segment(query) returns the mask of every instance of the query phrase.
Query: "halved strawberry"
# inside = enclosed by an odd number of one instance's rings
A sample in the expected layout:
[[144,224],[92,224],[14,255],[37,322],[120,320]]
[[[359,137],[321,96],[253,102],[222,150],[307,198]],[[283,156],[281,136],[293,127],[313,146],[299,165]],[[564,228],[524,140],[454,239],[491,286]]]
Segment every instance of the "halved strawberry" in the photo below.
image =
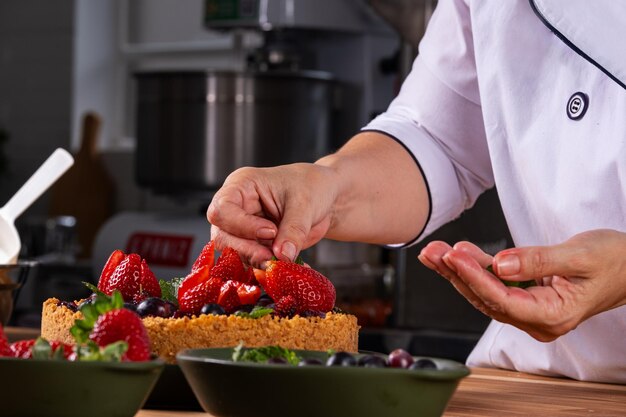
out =
[[237,306],[241,305],[238,295],[237,288],[237,282],[230,280],[223,283],[221,288],[217,302],[228,314],[234,311]]
[[252,269],[256,281],[263,287],[265,286],[266,280],[266,274],[265,270],[254,268],[252,267],[248,269]]
[[[108,295],[112,294],[113,290],[119,290],[125,301],[134,301],[138,296],[147,295],[157,297],[161,297],[161,289],[159,283],[146,262],[138,254],[132,253],[125,256],[122,251],[116,250],[110,257],[102,272],[98,285],[98,289]],[[123,259],[119,260],[123,254]]]
[[3,329],[2,325],[0,325],[0,357],[12,356],[8,341]]
[[254,268],[250,267],[248,267],[242,275],[239,281],[245,284],[254,285],[258,285],[258,283],[254,272]]
[[126,257],[123,251],[119,250],[112,252],[104,266],[99,279],[98,285],[98,289],[106,293],[108,289],[109,285],[109,280],[111,276],[117,267]]
[[239,283],[237,290],[237,294],[239,298],[241,305],[252,305],[256,303],[260,297],[262,292],[260,287],[256,285],[247,284]]
[[127,309],[122,308],[109,311],[103,315],[99,316],[90,335],[90,339],[102,347],[118,341],[125,341],[128,345],[128,349],[123,357],[124,360],[137,361],[145,361],[150,359],[150,341],[146,330],[140,317],[135,313]]
[[214,252],[215,252],[214,245],[213,241],[209,241],[203,248],[200,254],[197,258],[192,266],[191,270],[192,272],[203,267],[208,267],[210,270],[214,265],[215,261],[215,257]]
[[200,311],[205,304],[212,304],[217,302],[220,291],[224,281],[219,278],[210,278],[191,288],[184,291],[178,290],[179,311],[190,314],[200,314]]
[[179,299],[189,290],[195,287],[201,283],[208,280],[211,267],[203,267],[192,271],[185,278],[182,282],[179,287],[178,294]]
[[258,286],[245,284],[234,280],[229,280],[222,285],[217,302],[227,312],[231,312],[241,305],[255,304],[261,295],[261,290]]
[[245,271],[243,263],[237,251],[230,247],[226,247],[222,252],[211,272],[211,277],[218,277],[224,280],[231,280],[242,281]]
[[287,310],[294,308],[293,315],[309,311],[328,312],[334,308],[336,297],[336,292],[332,283],[320,273],[309,267],[290,262],[276,260],[269,261],[265,273],[265,279],[257,277],[268,295],[276,302],[277,308]]

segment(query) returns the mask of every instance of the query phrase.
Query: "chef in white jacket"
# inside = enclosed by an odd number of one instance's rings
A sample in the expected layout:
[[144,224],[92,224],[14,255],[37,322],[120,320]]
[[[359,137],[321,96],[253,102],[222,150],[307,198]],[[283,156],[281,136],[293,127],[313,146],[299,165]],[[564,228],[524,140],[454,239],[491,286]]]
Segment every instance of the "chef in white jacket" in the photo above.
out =
[[[405,246],[427,238],[430,233],[471,207],[481,193],[495,185],[516,247],[491,256],[470,243],[429,242],[418,259],[445,277],[477,308],[494,319],[468,359],[469,365],[499,367],[546,375],[556,375],[601,382],[626,382],[626,231],[626,47],[626,2],[607,0],[440,0],[420,47],[413,69],[392,105],[337,152],[311,164],[295,164],[266,169],[244,168],[232,173],[206,212],[218,247],[233,246],[255,266],[275,255],[286,260],[323,238]],[[517,281],[536,279],[540,285],[526,289],[507,287],[485,269],[489,264],[502,279]]]

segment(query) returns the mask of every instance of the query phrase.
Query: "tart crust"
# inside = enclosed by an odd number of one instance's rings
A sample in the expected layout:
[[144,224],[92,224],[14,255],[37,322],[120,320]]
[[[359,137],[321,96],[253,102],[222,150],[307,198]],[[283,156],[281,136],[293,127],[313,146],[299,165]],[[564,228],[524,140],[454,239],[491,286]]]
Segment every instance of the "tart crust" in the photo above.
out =
[[[150,339],[152,351],[169,363],[175,363],[175,354],[183,349],[218,347],[233,347],[242,342],[245,346],[254,347],[273,345],[279,345],[286,348],[325,351],[331,349],[339,351],[358,352],[358,327],[356,316],[345,314],[328,313],[325,318],[296,316],[292,318],[282,318],[266,316],[257,319],[247,318],[231,315],[206,315],[178,318],[145,317],[143,321]],[[81,319],[83,315],[59,304],[59,299],[51,298],[43,303],[41,330],[42,337],[50,341],[74,342],[69,330],[77,319]]]

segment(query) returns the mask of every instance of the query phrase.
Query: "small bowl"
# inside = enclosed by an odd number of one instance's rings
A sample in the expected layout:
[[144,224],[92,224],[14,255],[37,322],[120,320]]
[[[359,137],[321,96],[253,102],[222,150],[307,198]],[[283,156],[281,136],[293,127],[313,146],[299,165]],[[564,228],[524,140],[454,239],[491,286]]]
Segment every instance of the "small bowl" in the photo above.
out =
[[30,269],[38,263],[34,261],[19,261],[14,264],[6,264],[0,265],[0,324],[6,326],[10,318],[13,311],[13,307],[21,288],[24,284],[28,276]]
[[75,362],[59,360],[48,360],[0,358],[0,414],[15,417],[45,416],[50,417],[133,417],[144,403],[162,371],[164,364],[163,360],[156,360],[144,362]]
[[[392,368],[380,368],[277,365],[241,362],[231,362],[233,348],[193,349],[180,352],[177,356],[178,362],[204,410],[216,417],[305,417],[309,416],[340,417],[350,416],[371,417],[441,416],[461,379],[469,374],[469,368],[459,363],[445,359],[431,358],[437,365],[438,369],[411,370]],[[324,352],[296,351],[300,357],[320,359],[323,363],[328,355]]]

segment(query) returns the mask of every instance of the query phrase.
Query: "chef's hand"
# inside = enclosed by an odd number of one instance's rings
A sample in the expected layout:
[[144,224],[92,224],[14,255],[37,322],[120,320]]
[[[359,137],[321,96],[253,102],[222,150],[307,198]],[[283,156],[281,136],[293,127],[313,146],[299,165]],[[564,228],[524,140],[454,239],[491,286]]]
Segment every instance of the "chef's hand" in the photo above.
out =
[[331,223],[331,208],[336,194],[333,190],[336,183],[334,169],[314,164],[300,163],[269,168],[241,168],[229,175],[223,186],[215,195],[207,211],[207,217],[211,225],[211,236],[218,250],[228,246],[236,249],[248,264],[258,267],[274,256],[280,259],[293,261],[299,251],[317,243],[326,233]]
[[[420,261],[449,280],[458,291],[483,313],[498,321],[511,324],[525,331],[539,341],[551,341],[577,327],[581,322],[594,315],[626,304],[626,233],[609,230],[595,230],[579,234],[560,244],[552,246],[514,248],[501,251],[493,258],[471,243],[460,242],[451,247],[443,242],[432,242],[424,248],[418,257]],[[524,289],[506,286],[492,274],[484,268],[491,264],[496,274],[504,280],[519,281],[537,279],[541,285]]]

